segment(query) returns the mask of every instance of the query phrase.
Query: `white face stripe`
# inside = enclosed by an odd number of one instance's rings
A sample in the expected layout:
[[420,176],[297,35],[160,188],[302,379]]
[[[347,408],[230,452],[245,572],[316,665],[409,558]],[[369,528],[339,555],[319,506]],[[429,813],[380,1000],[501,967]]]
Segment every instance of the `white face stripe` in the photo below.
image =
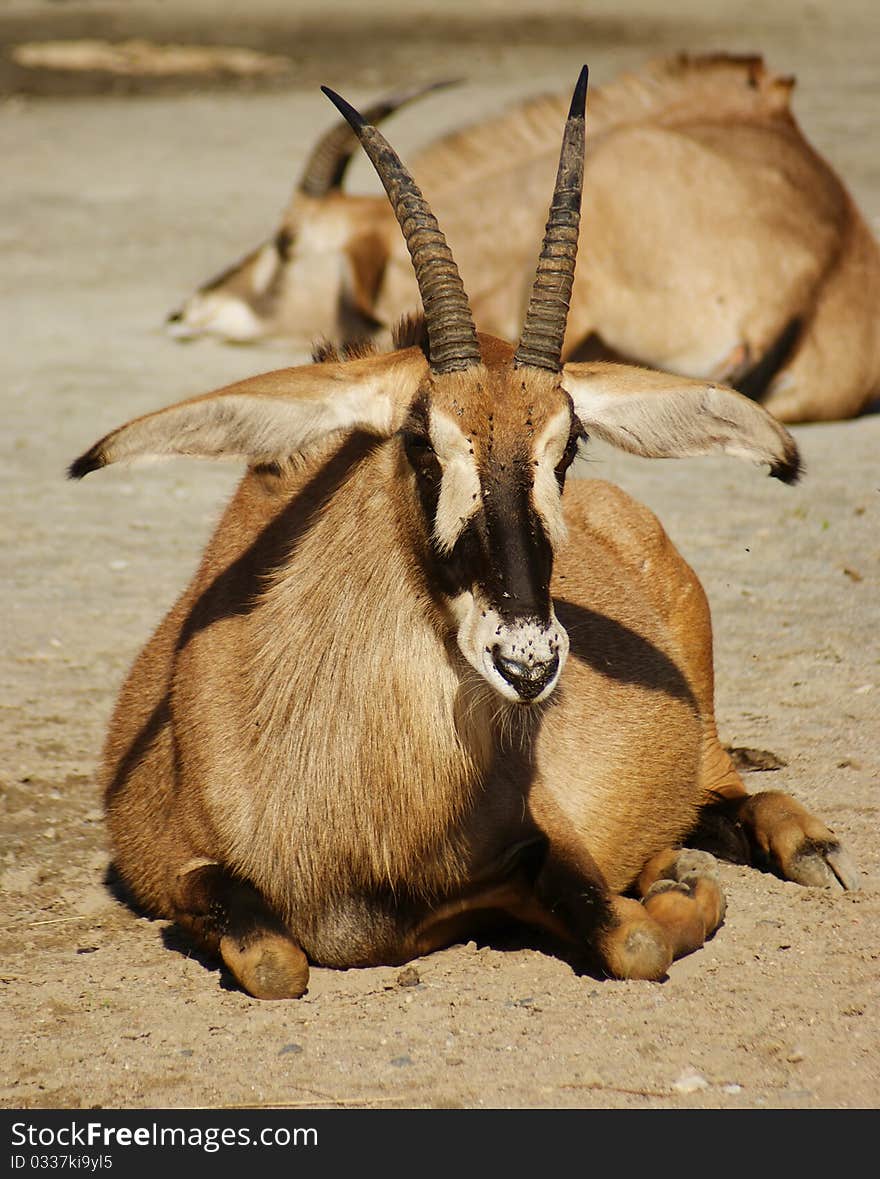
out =
[[559,488],[555,475],[555,469],[562,457],[569,439],[571,427],[571,415],[566,407],[552,417],[536,441],[534,451],[534,478],[532,494],[533,505],[543,524],[551,544],[555,549],[565,541],[567,533],[562,510]]
[[[432,408],[429,425],[431,441],[442,467],[441,487],[433,531],[434,538],[441,552],[451,551],[468,520],[481,504],[481,487],[472,444],[457,424],[442,411]],[[555,547],[563,543],[567,536],[555,472],[569,439],[571,420],[569,409],[563,408],[551,418],[537,439],[533,450],[534,474],[532,497],[534,507],[541,519],[551,544]]]
[[430,439],[442,468],[441,485],[433,531],[434,539],[441,551],[450,552],[469,518],[481,504],[480,482],[472,445],[458,425],[443,412],[432,407],[429,424]]

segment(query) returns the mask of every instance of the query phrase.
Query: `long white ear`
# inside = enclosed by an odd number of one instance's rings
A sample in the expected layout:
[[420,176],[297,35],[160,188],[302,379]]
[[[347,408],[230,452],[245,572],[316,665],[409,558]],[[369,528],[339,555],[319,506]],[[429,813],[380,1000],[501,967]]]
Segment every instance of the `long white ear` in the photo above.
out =
[[71,464],[67,473],[74,479],[114,462],[172,455],[208,457],[244,457],[256,464],[283,460],[335,431],[359,429],[385,437],[397,430],[428,366],[421,351],[413,348],[402,352],[356,360],[309,365],[262,374],[138,418],[109,433]]
[[633,366],[596,362],[564,365],[562,383],[573,399],[574,408],[587,431],[623,450],[646,457],[685,457],[721,452],[770,467],[770,474],[789,484],[797,481],[802,468],[795,438],[766,410],[746,397],[724,386]]

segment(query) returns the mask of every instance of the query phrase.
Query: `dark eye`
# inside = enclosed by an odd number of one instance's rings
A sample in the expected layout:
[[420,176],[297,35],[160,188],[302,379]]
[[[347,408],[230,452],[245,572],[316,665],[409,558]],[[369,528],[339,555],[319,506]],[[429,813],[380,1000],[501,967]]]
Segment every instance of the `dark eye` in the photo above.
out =
[[567,472],[577,454],[579,441],[588,437],[579,424],[573,427],[564,451],[554,472],[561,491],[563,489]]
[[275,248],[281,262],[286,262],[289,260],[294,240],[292,232],[287,227],[282,227],[276,235],[274,242]]
[[439,461],[428,437],[424,434],[407,431],[404,435],[404,449],[410,463],[418,475],[431,478],[440,478],[440,468]]

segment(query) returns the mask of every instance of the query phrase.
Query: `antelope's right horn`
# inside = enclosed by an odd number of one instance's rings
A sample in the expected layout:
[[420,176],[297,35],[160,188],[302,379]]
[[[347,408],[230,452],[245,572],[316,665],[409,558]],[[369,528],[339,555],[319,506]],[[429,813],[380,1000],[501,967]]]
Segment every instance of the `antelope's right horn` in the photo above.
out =
[[322,90],[348,121],[374,166],[385,189],[402,230],[413,264],[424,309],[429,345],[429,361],[433,372],[442,373],[467,369],[481,363],[481,353],[472,314],[459,272],[443,234],[423,195],[410,174],[382,134],[342,98],[325,85]]
[[584,167],[585,133],[585,107],[589,68],[584,64],[575,88],[564,132],[557,177],[544,239],[520,340],[514,359],[516,367],[538,367],[558,372],[562,366],[562,351],[577,254]]

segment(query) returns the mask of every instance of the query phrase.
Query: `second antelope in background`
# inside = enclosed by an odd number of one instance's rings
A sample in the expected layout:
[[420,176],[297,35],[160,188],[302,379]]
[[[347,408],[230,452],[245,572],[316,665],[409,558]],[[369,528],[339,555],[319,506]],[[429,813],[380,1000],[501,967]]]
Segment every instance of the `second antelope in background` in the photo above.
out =
[[[580,266],[574,284],[563,358],[602,354],[687,375],[725,381],[760,400],[778,419],[790,422],[854,417],[880,392],[880,248],[840,178],[806,140],[789,107],[793,80],[768,71],[759,57],[678,56],[616,79],[593,94]],[[196,291],[171,317],[170,330],[182,338],[210,335],[238,342],[279,336],[309,348],[318,335],[340,344],[389,328],[419,299],[406,252],[386,201],[342,192],[343,175],[356,142],[345,124],[329,131],[314,150],[276,234],[248,257]],[[448,234],[479,329],[513,339],[522,321],[546,207],[546,178],[557,150],[557,129],[568,101],[563,95],[529,99],[496,116],[428,144],[415,156],[412,170]],[[370,117],[384,117],[431,87],[376,103]],[[492,193],[493,215],[487,218],[487,191]]]
[[585,69],[572,98],[544,242],[518,345],[477,332],[454,258],[422,193],[379,131],[330,90],[377,169],[411,253],[425,318],[402,328],[395,351],[267,373],[135,420],[105,436],[70,466],[74,478],[123,459],[174,454],[246,457],[249,466],[188,587],[143,650],[122,689],[107,736],[101,773],[116,871],[141,906],[180,925],[203,950],[220,957],[241,987],[259,998],[297,997],[307,987],[309,963],[346,967],[402,962],[511,919],[551,934],[562,950],[617,978],[660,979],[676,957],[698,948],[723,920],[724,902],[713,857],[681,846],[707,818],[743,853],[804,884],[855,886],[858,877],[833,833],[785,793],[748,794],[715,733],[711,624],[702,587],[651,513],[608,482],[565,479],[586,431],[644,457],[670,457],[722,452],[765,465],[784,482],[798,478],[798,450],[786,429],[755,403],[718,385],[612,364],[562,364],[562,350],[578,240],[584,153]]

